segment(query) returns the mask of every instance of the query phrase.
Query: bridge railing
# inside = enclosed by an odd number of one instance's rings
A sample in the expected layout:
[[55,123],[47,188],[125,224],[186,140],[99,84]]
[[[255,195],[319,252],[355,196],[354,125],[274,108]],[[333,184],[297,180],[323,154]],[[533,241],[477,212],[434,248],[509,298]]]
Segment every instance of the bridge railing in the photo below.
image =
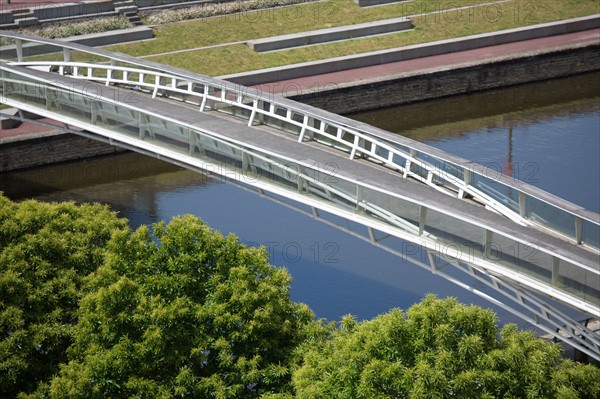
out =
[[[546,248],[539,248],[509,234],[442,209],[420,203],[409,197],[344,177],[343,173],[329,174],[312,165],[229,139],[214,132],[209,132],[166,116],[158,115],[137,107],[135,102],[122,101],[91,91],[84,85],[77,87],[41,78],[22,68],[0,64],[2,94],[5,102],[95,132],[100,132],[109,138],[176,159],[184,159],[186,163],[210,170],[216,168],[215,159],[230,169],[228,173],[247,183],[265,187],[295,199],[301,198],[308,203],[328,204],[324,207],[333,213],[352,219],[360,219],[366,224],[434,251],[450,261],[458,260],[483,265],[487,270],[510,278],[593,314],[600,313],[600,270],[571,260]],[[116,93],[117,89],[111,88],[110,93]]]
[[[16,40],[17,61],[22,65],[41,68],[74,78],[99,82],[108,85],[120,85],[151,93],[153,97],[162,96],[198,105],[200,111],[215,111],[228,113],[246,119],[249,125],[264,124],[296,135],[299,142],[311,140],[346,152],[351,159],[360,158],[375,162],[402,173],[405,178],[413,178],[437,190],[456,197],[472,199],[520,224],[533,223],[560,234],[574,243],[600,250],[600,216],[529,185],[506,176],[496,171],[444,153],[426,145],[401,137],[393,137],[374,128],[358,128],[359,124],[326,112],[279,97],[210,77],[187,72],[131,57],[75,44],[2,31],[1,36],[11,37]],[[42,43],[56,46],[64,61],[23,62],[26,54],[24,42]],[[70,62],[72,50],[107,59],[107,64]]]

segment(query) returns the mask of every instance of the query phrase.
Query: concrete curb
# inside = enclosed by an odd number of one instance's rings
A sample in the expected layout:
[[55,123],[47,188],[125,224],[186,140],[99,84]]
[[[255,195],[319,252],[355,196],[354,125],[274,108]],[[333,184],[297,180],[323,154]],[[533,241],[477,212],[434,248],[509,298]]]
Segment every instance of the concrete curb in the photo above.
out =
[[[5,129],[7,130],[15,128],[21,125],[23,123],[19,120],[10,118],[9,116],[17,116],[19,113],[19,109],[10,107],[12,108],[8,108],[0,110],[0,127],[1,129]],[[41,116],[25,111],[21,111],[22,116],[26,118],[33,119],[39,119]],[[0,143],[3,139],[0,134]]]
[[308,31],[253,40],[248,41],[248,45],[256,52],[263,52],[328,42],[382,34],[403,31],[411,28],[412,24],[411,19],[404,17],[396,18],[351,25],[347,25],[331,28]]
[[368,7],[380,5],[385,5],[393,3],[399,3],[409,1],[407,0],[353,0],[361,7]]
[[526,40],[527,40],[600,28],[600,14],[595,15],[507,30],[476,35],[455,39],[449,39],[435,42],[377,51],[356,55],[333,58],[325,60],[301,63],[222,76],[220,78],[239,84],[249,86],[322,74],[412,59],[468,50]]
[[[144,40],[153,38],[153,28],[142,26],[131,28],[111,31],[99,33],[75,36],[60,39],[61,40],[94,47]],[[57,49],[53,46],[44,44],[28,43],[23,44],[23,54],[25,57],[57,52]],[[0,51],[2,54],[2,58],[17,58],[15,45],[0,46]]]

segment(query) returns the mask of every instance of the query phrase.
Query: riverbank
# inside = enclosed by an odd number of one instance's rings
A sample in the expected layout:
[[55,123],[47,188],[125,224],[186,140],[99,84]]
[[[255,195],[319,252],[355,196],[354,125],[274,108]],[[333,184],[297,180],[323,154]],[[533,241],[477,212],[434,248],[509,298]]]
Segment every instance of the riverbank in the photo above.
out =
[[[578,32],[520,41],[475,49],[454,52],[449,49],[437,55],[330,73],[316,73],[307,77],[277,81],[259,85],[262,90],[286,96],[297,101],[342,114],[422,101],[432,99],[574,75],[598,70],[600,65],[600,28]],[[44,132],[25,123],[21,128],[0,132],[0,172],[39,166],[45,164],[67,161],[116,152],[115,147],[81,138],[55,130]],[[447,41],[446,46],[456,46],[456,41]]]
[[570,43],[535,48],[536,44],[542,45],[547,39],[531,40],[532,47],[516,53],[509,52],[501,53],[505,48],[523,45],[519,43],[503,46],[497,46],[451,54],[377,66],[368,74],[363,67],[349,72],[358,79],[343,82],[337,79],[339,74],[320,75],[318,79],[295,80],[270,83],[271,87],[287,88],[287,96],[291,99],[336,113],[345,114],[459,95],[570,76],[600,70],[600,30],[592,30],[553,38]]

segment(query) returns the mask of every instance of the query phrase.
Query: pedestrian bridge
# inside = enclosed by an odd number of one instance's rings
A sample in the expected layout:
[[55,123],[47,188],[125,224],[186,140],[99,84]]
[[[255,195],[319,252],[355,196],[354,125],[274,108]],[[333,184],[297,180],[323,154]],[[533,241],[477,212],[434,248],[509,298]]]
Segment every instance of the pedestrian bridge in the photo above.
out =
[[[74,44],[4,31],[0,35],[15,41],[10,50],[4,48],[0,62],[2,103],[61,122],[62,129],[153,156],[204,173],[222,176],[230,181],[297,208],[315,218],[334,225],[340,217],[365,227],[362,235],[337,222],[338,227],[366,239],[495,303],[600,361],[600,336],[559,307],[567,305],[583,317],[600,318],[600,216],[537,188],[423,144],[341,116],[243,86],[120,54]],[[27,57],[32,46],[55,46],[56,52],[42,60]],[[385,244],[392,239],[402,239],[402,247]]]

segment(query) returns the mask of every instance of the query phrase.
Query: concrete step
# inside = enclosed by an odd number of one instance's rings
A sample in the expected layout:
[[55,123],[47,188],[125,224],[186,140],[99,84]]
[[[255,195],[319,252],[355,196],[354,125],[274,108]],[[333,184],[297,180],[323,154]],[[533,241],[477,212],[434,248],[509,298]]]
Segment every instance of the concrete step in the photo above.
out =
[[137,6],[133,1],[129,0],[130,1],[114,1],[113,3],[115,10],[119,9],[120,8],[136,8],[137,10]]
[[124,14],[130,23],[131,23],[135,26],[143,25],[143,23],[140,18],[138,14],[133,12],[126,12],[128,13],[124,13]]
[[28,15],[33,15],[33,13],[30,9],[26,8],[22,8],[18,9],[10,10],[14,17]]
[[34,16],[30,17],[15,19],[16,24],[20,27],[25,27],[37,25],[39,23],[38,19]]
[[37,18],[34,14],[32,10],[28,8],[23,8],[21,9],[16,9],[11,11],[13,15],[14,20],[14,24],[16,24],[19,28],[31,26],[38,24],[39,22]]
[[20,27],[15,23],[10,23],[8,24],[0,24],[0,30],[12,30],[17,29]]

